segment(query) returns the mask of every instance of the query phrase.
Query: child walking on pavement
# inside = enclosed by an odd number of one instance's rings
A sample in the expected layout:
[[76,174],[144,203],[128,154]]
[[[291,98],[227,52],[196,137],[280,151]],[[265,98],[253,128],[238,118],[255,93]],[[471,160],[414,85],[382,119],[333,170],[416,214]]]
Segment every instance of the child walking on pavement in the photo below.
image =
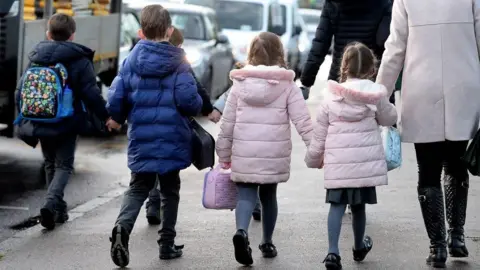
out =
[[134,48],[123,64],[122,68],[109,90],[107,107],[113,119],[107,123],[109,128],[117,129],[128,119],[129,131],[128,164],[131,171],[131,180],[129,188],[125,193],[120,212],[112,232],[111,243],[111,258],[116,265],[124,268],[129,262],[129,253],[128,246],[129,238],[141,208],[158,179],[159,180],[162,205],[161,209],[163,218],[158,240],[160,259],[173,259],[182,256],[183,246],[174,245],[176,234],[175,227],[177,220],[179,202],[180,182],[179,171],[191,166],[191,141],[192,133],[189,126],[188,117],[198,115],[202,106],[202,100],[198,93],[195,81],[186,62],[183,49],[173,46],[168,41],[173,29],[169,12],[160,5],[149,5],[141,11],[141,29],[138,34],[142,39]]
[[272,33],[264,32],[254,38],[250,46],[246,65],[243,69],[231,71],[233,84],[228,97],[222,120],[221,129],[217,142],[216,148],[220,163],[223,168],[231,168],[232,181],[237,182],[238,200],[235,213],[236,217],[236,232],[233,238],[236,259],[240,264],[247,265],[253,264],[248,232],[249,223],[259,194],[262,207],[263,238],[259,246],[264,258],[272,258],[277,256],[277,251],[272,239],[278,213],[277,202],[277,184],[288,181],[290,174],[291,151],[292,147],[290,125],[291,120],[307,146],[310,142],[312,131],[311,119],[304,99],[300,90],[294,82],[295,72],[286,69],[283,46],[278,36]]
[[352,225],[354,234],[353,259],[361,262],[372,248],[373,242],[370,237],[364,235],[366,223],[365,204],[377,204],[375,186],[387,185],[387,166],[380,133],[378,125],[391,126],[396,123],[397,115],[395,107],[389,102],[386,88],[370,80],[376,74],[375,65],[376,59],[371,50],[361,43],[354,43],[346,47],[341,64],[340,84],[329,80],[325,98],[318,110],[313,136],[306,155],[307,166],[311,168],[324,168],[324,183],[326,190],[326,203],[330,203],[330,209],[328,217],[328,235],[329,247],[328,254],[324,261],[326,269],[342,269],[341,259],[338,245],[343,215],[347,205],[351,205],[352,215]]
[[[67,211],[67,204],[64,198],[64,191],[73,172],[77,135],[86,131],[88,125],[82,103],[97,117],[103,121],[107,121],[109,117],[101,92],[96,83],[96,75],[94,70],[93,61],[94,51],[82,45],[73,42],[76,30],[75,20],[70,16],[58,13],[52,16],[48,22],[47,41],[43,41],[37,44],[29,54],[30,64],[25,75],[41,70],[40,74],[51,74],[44,68],[63,66],[66,72],[54,72],[51,77],[32,75],[25,77],[19,85],[16,94],[16,103],[19,112],[25,109],[23,105],[32,100],[31,95],[36,95],[42,92],[51,94],[54,90],[48,86],[53,84],[51,79],[66,74],[65,79],[66,83],[73,93],[73,100],[70,98],[70,104],[73,108],[72,115],[57,122],[42,122],[31,119],[22,119],[18,124],[18,136],[24,140],[32,142],[33,148],[40,141],[45,164],[45,172],[48,185],[48,189],[44,204],[40,210],[40,221],[42,226],[49,230],[54,229],[57,223],[65,223],[69,218]],[[48,105],[48,99],[43,96],[42,103],[37,102],[29,108],[47,112]],[[32,93],[26,93],[32,89],[36,90]],[[29,87],[34,84],[37,87]]]

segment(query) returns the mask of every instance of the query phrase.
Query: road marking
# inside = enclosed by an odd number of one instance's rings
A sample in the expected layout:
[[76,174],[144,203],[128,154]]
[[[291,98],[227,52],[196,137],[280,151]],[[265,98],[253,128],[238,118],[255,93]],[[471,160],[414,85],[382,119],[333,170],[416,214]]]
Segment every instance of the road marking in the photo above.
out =
[[8,206],[4,206],[0,205],[0,209],[7,210],[12,210],[25,211],[29,211],[29,208],[28,207],[24,207]]

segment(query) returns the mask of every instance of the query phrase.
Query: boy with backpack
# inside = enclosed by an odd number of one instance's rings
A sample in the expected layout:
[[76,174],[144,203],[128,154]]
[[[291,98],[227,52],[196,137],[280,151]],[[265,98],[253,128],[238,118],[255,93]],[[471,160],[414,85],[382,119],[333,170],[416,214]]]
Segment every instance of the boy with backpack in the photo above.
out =
[[67,205],[63,198],[65,188],[72,173],[77,136],[88,125],[84,112],[84,105],[102,121],[107,121],[109,116],[105,106],[105,102],[96,83],[96,75],[93,65],[94,52],[85,46],[73,42],[76,26],[74,19],[66,14],[55,14],[48,21],[47,41],[40,42],[29,54],[30,65],[25,72],[16,92],[16,103],[19,115],[16,121],[19,137],[29,144],[34,147],[40,142],[44,158],[46,178],[49,185],[44,205],[40,211],[40,217],[41,225],[49,230],[54,229],[56,223],[63,223],[68,220]]
[[173,31],[172,22],[168,11],[159,5],[148,5],[141,12],[141,29],[138,34],[141,38],[124,62],[109,91],[107,107],[112,117],[107,123],[108,129],[118,129],[128,117],[129,130],[128,165],[132,173],[130,187],[125,193],[120,212],[112,232],[111,243],[111,259],[117,266],[124,267],[129,264],[129,238],[141,208],[158,179],[159,180],[162,205],[162,223],[158,241],[161,260],[179,258],[182,254],[183,245],[178,247],[174,242],[176,235],[175,227],[178,214],[180,183],[179,172],[192,164],[191,149],[192,132],[189,125],[189,116],[196,116],[202,108],[202,100],[197,91],[195,80],[189,70],[189,65],[185,60],[185,51],[172,45],[168,41]]

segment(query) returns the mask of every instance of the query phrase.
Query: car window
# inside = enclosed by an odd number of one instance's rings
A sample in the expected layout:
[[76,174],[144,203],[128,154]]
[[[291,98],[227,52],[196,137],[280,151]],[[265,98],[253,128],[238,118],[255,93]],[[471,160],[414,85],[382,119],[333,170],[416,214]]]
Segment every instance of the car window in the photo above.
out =
[[269,10],[269,20],[268,31],[275,33],[279,35],[283,35],[286,31],[286,6],[284,5],[279,5],[271,4]]
[[207,40],[217,39],[216,38],[215,28],[212,22],[208,16],[206,17],[205,18],[205,26],[207,38]]
[[303,19],[305,23],[305,24],[310,25],[316,25],[318,24],[320,20],[320,16],[308,14],[304,14],[303,16],[302,14]]
[[263,5],[258,3],[247,2],[227,1],[220,1],[222,0],[214,2],[214,8],[216,12],[217,17],[217,21],[219,25],[222,29],[231,29],[247,31],[259,31],[263,29],[264,12]]
[[120,42],[122,47],[125,46],[130,46],[132,43],[133,39],[137,37],[137,35],[138,31],[141,27],[136,17],[131,13],[123,13],[121,18],[122,22],[120,36]]
[[204,40],[206,39],[205,26],[204,22],[202,18],[199,14],[191,13],[186,13],[174,11],[170,11],[170,14],[173,26],[174,26],[181,31],[185,39],[189,39]]

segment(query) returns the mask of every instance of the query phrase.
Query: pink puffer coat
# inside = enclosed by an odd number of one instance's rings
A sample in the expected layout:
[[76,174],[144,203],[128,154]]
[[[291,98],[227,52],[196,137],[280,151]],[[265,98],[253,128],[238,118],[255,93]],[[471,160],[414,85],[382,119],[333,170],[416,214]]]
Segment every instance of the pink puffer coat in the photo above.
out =
[[306,159],[307,166],[313,168],[320,168],[324,163],[324,184],[326,189],[370,187],[387,184],[387,167],[380,133],[379,126],[391,126],[397,122],[397,109],[388,101],[386,88],[369,80],[349,80],[341,85],[332,81],[328,81],[327,94],[323,103],[319,108],[313,137],[307,152]]
[[292,144],[291,140],[290,119],[308,147],[313,130],[309,113],[301,91],[293,81],[295,75],[293,71],[288,70],[278,67],[256,66],[247,66],[243,69],[232,71],[230,75],[233,79],[233,83],[222,118],[221,130],[216,145],[216,149],[220,162],[231,162],[232,180],[236,182],[267,184],[285,182],[289,179]]

